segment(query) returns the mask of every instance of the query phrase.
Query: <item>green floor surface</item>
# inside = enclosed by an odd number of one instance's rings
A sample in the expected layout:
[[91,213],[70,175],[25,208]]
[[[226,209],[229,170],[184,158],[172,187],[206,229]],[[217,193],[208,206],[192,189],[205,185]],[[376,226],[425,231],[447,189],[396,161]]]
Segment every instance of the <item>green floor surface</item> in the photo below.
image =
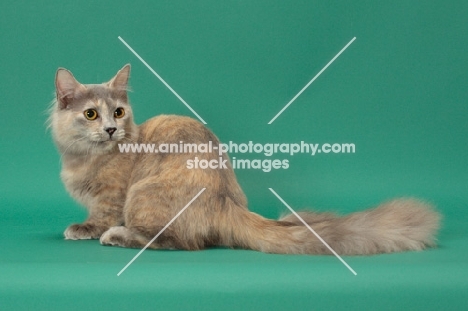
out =
[[[0,258],[0,310],[197,310],[466,310],[468,286],[468,244],[463,221],[452,215],[445,219],[445,226],[440,235],[440,247],[422,252],[413,252],[365,257],[344,257],[345,261],[358,273],[356,277],[333,256],[277,255],[244,250],[214,249],[193,252],[145,250],[119,277],[118,272],[137,254],[138,250],[102,246],[96,241],[65,241],[60,233],[71,219],[80,216],[78,210],[70,216],[63,216],[65,211],[54,202],[26,202],[6,204],[0,230],[2,254]],[[23,206],[36,205],[36,211],[28,213],[18,212]]]

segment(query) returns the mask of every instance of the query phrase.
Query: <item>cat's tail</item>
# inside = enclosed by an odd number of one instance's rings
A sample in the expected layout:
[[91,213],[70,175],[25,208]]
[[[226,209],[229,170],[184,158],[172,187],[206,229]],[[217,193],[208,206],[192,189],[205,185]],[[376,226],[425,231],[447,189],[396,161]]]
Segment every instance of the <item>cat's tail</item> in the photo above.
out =
[[[435,235],[439,227],[440,216],[431,206],[416,199],[395,199],[395,200],[382,204],[375,208],[341,217],[328,213],[299,212],[300,217],[336,252],[343,255],[365,255],[413,250],[421,250],[427,247],[435,247]],[[285,216],[278,221],[266,219],[261,216],[243,209],[241,210],[231,210],[235,215],[230,216],[230,225],[226,223],[229,232],[224,231],[227,246],[247,248],[272,253],[303,254],[331,254],[330,250],[293,214]]]

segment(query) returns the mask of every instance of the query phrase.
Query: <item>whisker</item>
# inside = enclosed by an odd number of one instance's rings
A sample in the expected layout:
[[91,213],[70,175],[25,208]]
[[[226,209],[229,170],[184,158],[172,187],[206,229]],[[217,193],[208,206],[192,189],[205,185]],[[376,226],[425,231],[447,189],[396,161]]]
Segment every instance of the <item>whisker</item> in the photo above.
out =
[[85,156],[87,161],[89,156],[90,157],[92,154],[92,152],[90,152],[94,147],[98,145],[99,142],[97,141],[93,141],[92,144],[89,145],[87,149],[86,156]]
[[89,151],[92,145],[91,143],[87,148],[85,157],[87,158],[89,154]]
[[77,142],[86,138],[86,136],[84,136],[80,138],[75,140],[67,146],[63,152],[62,153],[60,157],[60,162],[61,162],[64,155],[71,146]]

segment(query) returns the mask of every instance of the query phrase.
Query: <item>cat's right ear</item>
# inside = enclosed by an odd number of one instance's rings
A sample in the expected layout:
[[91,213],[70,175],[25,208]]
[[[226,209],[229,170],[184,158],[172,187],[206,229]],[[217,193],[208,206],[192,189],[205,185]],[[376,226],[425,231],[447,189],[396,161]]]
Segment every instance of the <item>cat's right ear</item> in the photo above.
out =
[[59,107],[63,109],[68,107],[68,106],[72,101],[80,96],[86,89],[86,87],[78,82],[74,77],[72,73],[68,70],[63,68],[59,68],[56,73],[55,83],[56,89],[57,100]]

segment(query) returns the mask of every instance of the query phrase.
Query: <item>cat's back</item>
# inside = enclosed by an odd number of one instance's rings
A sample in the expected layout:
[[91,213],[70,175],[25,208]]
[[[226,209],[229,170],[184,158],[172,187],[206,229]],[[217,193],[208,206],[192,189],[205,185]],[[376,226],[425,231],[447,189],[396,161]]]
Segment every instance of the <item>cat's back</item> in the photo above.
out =
[[159,115],[148,120],[140,125],[140,142],[172,143],[189,142],[194,143],[198,142],[203,143],[210,141],[217,144],[218,140],[214,134],[202,124],[198,121],[186,116],[170,115]]

